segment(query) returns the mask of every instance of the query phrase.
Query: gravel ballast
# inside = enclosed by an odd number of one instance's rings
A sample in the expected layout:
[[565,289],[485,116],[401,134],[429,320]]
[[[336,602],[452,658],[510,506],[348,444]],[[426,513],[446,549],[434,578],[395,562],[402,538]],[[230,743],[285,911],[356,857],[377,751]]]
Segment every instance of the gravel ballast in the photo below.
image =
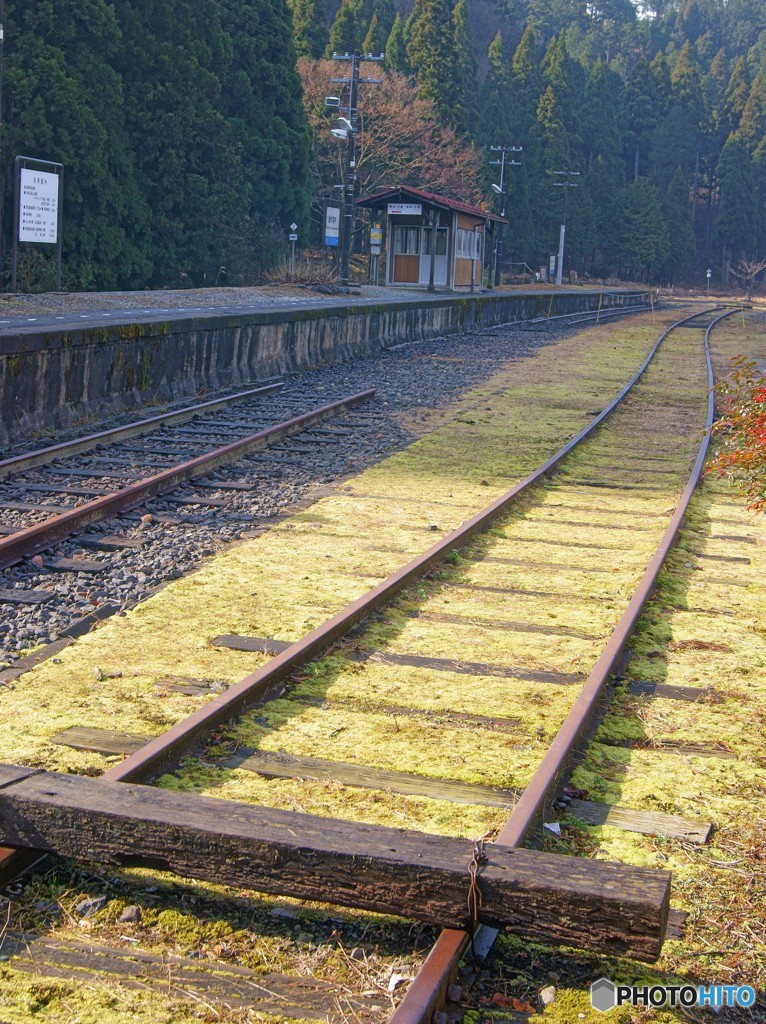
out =
[[[309,409],[371,387],[378,389],[375,400],[324,425],[334,430],[300,434],[211,475],[210,482],[232,480],[258,483],[253,491],[216,490],[191,483],[126,515],[90,526],[87,533],[117,534],[141,540],[143,546],[108,552],[85,550],[75,538],[36,558],[0,572],[0,590],[46,590],[54,596],[38,606],[0,601],[0,670],[12,666],[29,650],[61,638],[85,616],[102,615],[134,605],[160,585],[189,572],[224,545],[258,529],[307,499],[317,486],[330,485],[411,443],[430,428],[424,421],[429,411],[440,409],[512,361],[526,357],[555,335],[520,329],[496,329],[485,333],[456,336],[402,346],[352,364],[325,367],[287,379],[284,391],[263,405],[278,421],[282,405],[293,416],[297,397]],[[52,570],[50,562],[59,557],[103,561],[103,571],[61,572]],[[179,504],[179,500],[204,493],[204,497],[227,499],[224,507]],[[103,427],[91,424],[87,432]]]

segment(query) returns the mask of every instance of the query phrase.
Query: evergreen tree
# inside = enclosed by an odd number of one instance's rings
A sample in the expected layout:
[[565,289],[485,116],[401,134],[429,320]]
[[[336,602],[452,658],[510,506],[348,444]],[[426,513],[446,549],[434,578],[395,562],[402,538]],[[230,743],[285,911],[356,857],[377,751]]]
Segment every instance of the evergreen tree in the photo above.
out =
[[385,48],[385,64],[387,68],[402,74],[409,74],[411,70],[407,57],[406,47],[404,35],[404,27],[400,16],[397,11]]
[[65,272],[75,286],[107,288],[216,282],[225,266],[228,277],[258,273],[284,237],[284,226],[294,219],[305,227],[309,203],[308,141],[295,62],[290,11],[282,0],[198,0],[197,5],[179,5],[173,0],[138,0],[114,6],[102,0],[61,0],[55,5],[37,0],[24,5],[24,19],[19,19],[20,5],[8,4],[7,94],[13,111],[10,128],[12,149],[61,160],[65,165],[64,230]]
[[676,167],[680,165],[691,180],[698,176],[702,125],[707,122],[704,90],[692,47],[687,41],[678,56],[670,77],[670,88],[664,116],[657,124],[653,137],[654,180],[662,189],[667,187]]
[[759,72],[750,89],[747,100],[743,109],[737,133],[753,158],[756,164],[762,172],[766,171],[766,72]]
[[678,167],[662,200],[662,204],[668,239],[667,255],[661,269],[663,280],[672,283],[693,265],[695,250],[695,244],[689,199],[689,190],[685,177]]
[[582,70],[577,68],[567,51],[564,32],[551,41],[542,60],[542,71],[545,83],[551,87],[556,96],[561,117],[574,144],[579,135],[579,123],[578,109],[580,88],[578,79]]
[[468,0],[458,0],[452,14],[455,57],[453,113],[453,126],[464,134],[477,134],[477,103],[476,64],[469,15]]
[[457,120],[455,108],[456,55],[450,5],[448,0],[416,0],[413,12],[409,39],[407,49],[408,59],[416,75],[421,98],[433,101],[439,116],[445,125],[454,126]]
[[621,220],[623,213],[623,193],[615,185],[613,170],[601,155],[595,155],[583,180],[583,189],[590,201],[592,224],[592,241],[589,253],[590,272],[600,276],[615,276],[619,264],[621,244]]
[[653,279],[666,260],[668,252],[668,236],[658,190],[644,178],[640,178],[627,189],[622,239],[621,254],[623,271],[631,278],[645,281]]
[[529,149],[535,154],[534,167],[535,179],[540,183],[534,203],[534,213],[537,224],[538,258],[546,262],[547,253],[557,250],[564,194],[564,189],[555,186],[563,180],[554,172],[576,170],[571,165],[572,158],[569,141],[558,100],[552,87],[548,86],[541,97],[538,105],[536,124],[531,136]]
[[724,96],[724,126],[728,134],[736,129],[747,101],[752,83],[747,60],[744,56],[738,59],[733,68]]
[[384,52],[387,38],[382,27],[379,23],[377,13],[374,13],[367,34],[362,43],[362,53],[377,56]]
[[[232,59],[222,76],[221,113],[241,155],[242,185],[232,183],[229,214],[221,233],[230,239],[230,253],[240,252],[240,267],[254,274],[273,259],[274,231],[281,246],[289,224],[296,221],[300,238],[307,239],[311,188],[309,160],[310,140],[301,102],[302,91],[295,65],[289,10],[282,0],[228,0],[224,24],[232,49]],[[213,182],[223,174],[219,154],[212,150],[211,161],[216,168]]]
[[715,228],[715,234],[723,253],[725,278],[732,257],[754,253],[758,235],[758,179],[753,161],[742,139],[735,135],[731,135],[724,147],[717,168],[720,190],[720,202]]
[[499,29],[487,50],[488,69],[480,90],[478,107],[480,120],[479,139],[485,145],[496,145],[512,144],[510,110],[515,98],[512,92],[510,67],[507,62],[502,36]]
[[618,123],[618,102],[621,82],[600,60],[592,68],[585,87],[580,119],[586,167],[590,169],[596,159],[600,158],[615,186],[619,185],[622,177],[622,171],[620,155],[621,135]]
[[537,48],[534,31],[528,26],[524,33],[512,58],[512,91],[514,99],[511,112],[511,128],[518,138],[526,138],[536,119],[537,104],[545,86],[540,69],[540,55]]
[[628,78],[624,95],[622,120],[625,126],[625,158],[628,180],[636,182],[642,171],[648,168],[652,132],[657,122],[659,114],[659,100],[655,79],[645,58],[641,56],[634,66]]
[[295,49],[298,57],[305,57],[318,58],[324,49],[326,33],[326,3],[322,0],[288,0],[292,12]]
[[365,6],[364,0],[342,0],[341,4],[331,25],[327,44],[324,55],[329,58],[335,53],[342,54],[355,52],[360,48],[365,31],[366,25],[364,20]]
[[528,0],[528,8],[527,23],[541,39],[549,39],[558,35],[573,26],[579,26],[586,30],[590,24],[585,0]]
[[586,84],[580,118],[583,134],[583,149],[586,173],[583,182],[583,194],[588,197],[591,214],[590,232],[594,236],[590,251],[591,269],[606,274],[616,266],[619,243],[614,232],[614,225],[619,222],[619,197],[623,174],[617,104],[620,90],[618,78],[599,60],[592,69]]
[[390,34],[397,12],[395,8],[393,0],[377,0],[375,7],[375,13],[378,19],[378,23],[383,34],[384,46]]
[[[56,4],[6,4],[5,99],[10,112],[6,151],[33,155],[64,163],[63,238],[63,275],[67,286],[77,288],[142,287],[152,270],[153,253],[149,231],[149,209],[141,193],[125,111],[125,100],[122,79],[114,67],[125,44],[112,6],[104,0],[61,0]],[[12,210],[6,203],[4,224],[12,224]],[[52,287],[52,281],[40,281],[40,285]]]

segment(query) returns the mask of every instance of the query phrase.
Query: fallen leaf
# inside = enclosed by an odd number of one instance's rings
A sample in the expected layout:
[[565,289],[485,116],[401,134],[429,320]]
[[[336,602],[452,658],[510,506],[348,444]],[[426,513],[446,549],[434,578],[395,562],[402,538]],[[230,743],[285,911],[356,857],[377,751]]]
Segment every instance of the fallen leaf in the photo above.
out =
[[511,1009],[517,1012],[532,1013],[536,1012],[535,1008],[529,1003],[511,996],[507,996],[501,993],[497,992],[491,997],[481,1001],[486,1005],[493,1005],[500,1008]]

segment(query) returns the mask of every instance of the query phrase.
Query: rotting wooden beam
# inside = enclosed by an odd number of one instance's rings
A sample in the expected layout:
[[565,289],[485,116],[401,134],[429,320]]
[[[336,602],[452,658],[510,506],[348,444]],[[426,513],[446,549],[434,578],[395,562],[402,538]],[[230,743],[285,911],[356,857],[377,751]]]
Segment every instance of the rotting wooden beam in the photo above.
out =
[[[0,843],[46,851],[76,859],[125,866],[144,866],[223,884],[419,919],[447,927],[466,928],[472,841],[362,824],[141,786],[0,764]],[[482,899],[477,920],[544,942],[570,945],[649,960],[659,956],[667,925],[670,875],[666,872],[553,854],[487,845],[478,876]]]

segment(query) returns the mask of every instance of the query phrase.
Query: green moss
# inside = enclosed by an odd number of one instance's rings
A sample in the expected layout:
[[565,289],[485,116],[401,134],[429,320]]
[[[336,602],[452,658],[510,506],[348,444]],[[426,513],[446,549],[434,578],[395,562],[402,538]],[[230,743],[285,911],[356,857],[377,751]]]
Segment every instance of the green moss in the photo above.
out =
[[151,355],[147,348],[142,353],[140,359],[140,368],[139,373],[138,386],[142,391],[149,387],[151,376]]

